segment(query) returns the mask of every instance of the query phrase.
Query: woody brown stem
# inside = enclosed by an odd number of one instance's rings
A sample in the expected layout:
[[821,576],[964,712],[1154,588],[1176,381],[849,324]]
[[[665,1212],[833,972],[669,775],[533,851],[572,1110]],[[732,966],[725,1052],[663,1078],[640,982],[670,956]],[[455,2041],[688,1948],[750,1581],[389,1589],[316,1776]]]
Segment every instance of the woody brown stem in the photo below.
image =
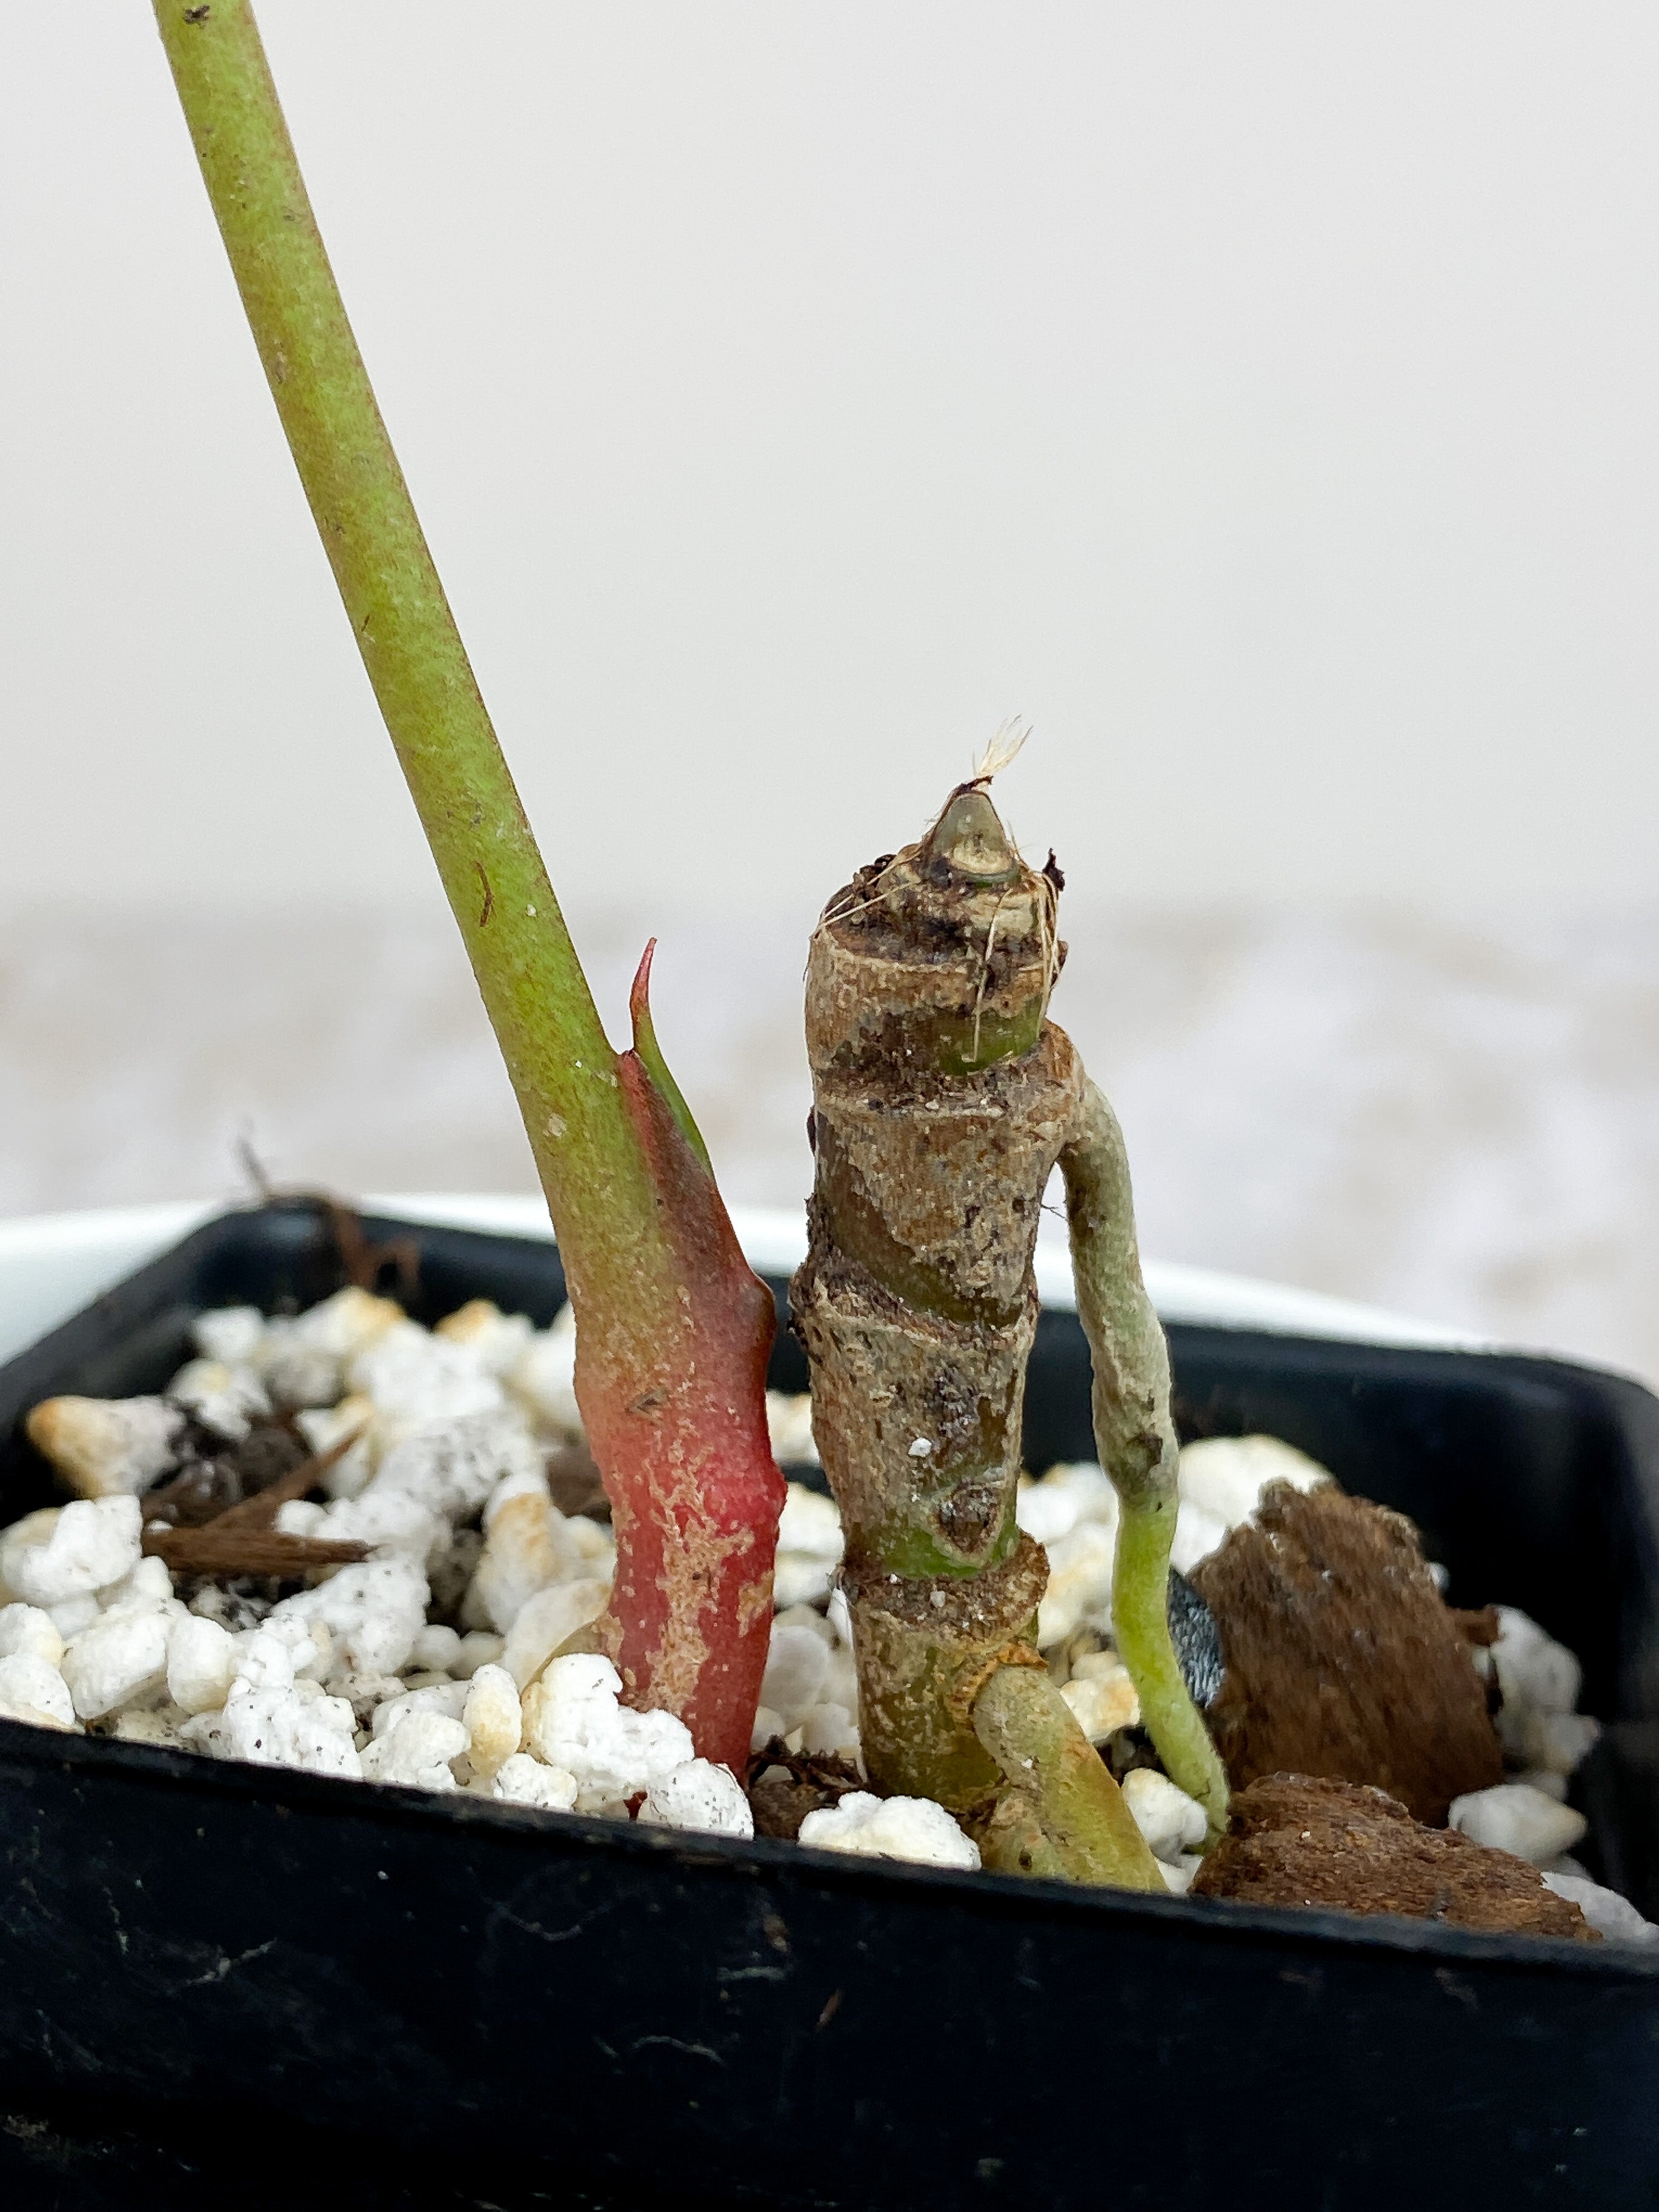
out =
[[878,1787],[933,1796],[958,1809],[984,1799],[1002,1780],[957,1693],[1006,1647],[1031,1635],[1047,1565],[1014,1524],[1024,1376],[1037,1310],[1030,1261],[1043,1187],[1073,1117],[1082,1078],[1068,1041],[1042,1018],[1055,961],[1053,884],[1019,861],[984,790],[971,785],[954,793],[926,840],[865,870],[825,910],[809,952],[805,1028],[813,1075],[816,1172],[809,1254],[793,1285],[793,1308],[812,1367],[815,1436],[847,1529],[847,1587],[860,1671],[863,1756]]
[[983,1829],[996,1863],[1144,1887],[1147,1856],[1117,1790],[1032,1650],[1048,1562],[1015,1522],[1025,1372],[1038,1310],[1031,1261],[1045,1183],[1076,1122],[1085,1077],[1068,1039],[1043,1018],[1060,953],[1054,934],[1057,878],[1024,865],[980,783],[954,792],[927,838],[862,872],[823,914],[809,954],[806,1027],[813,1078],[816,1171],[809,1254],[793,1285],[793,1310],[811,1363],[815,1437],[847,1530],[843,1575],[859,1668],[862,1755],[878,1789],[935,1798]]

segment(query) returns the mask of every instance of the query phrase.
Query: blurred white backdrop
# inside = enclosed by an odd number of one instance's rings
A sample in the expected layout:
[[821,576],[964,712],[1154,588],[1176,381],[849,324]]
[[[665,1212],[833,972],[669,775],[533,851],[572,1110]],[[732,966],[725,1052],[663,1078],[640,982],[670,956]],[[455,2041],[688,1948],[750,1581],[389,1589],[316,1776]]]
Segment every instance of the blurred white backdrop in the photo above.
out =
[[[909,836],[1006,714],[1038,726],[1002,795],[1016,830],[1068,868],[1073,962],[1059,1009],[1118,1092],[1136,1154],[1148,1242],[1166,1256],[1274,1273],[1658,1370],[1659,927],[1649,905],[1659,777],[1657,137],[1659,21],[1648,8],[1015,5],[863,0],[805,5],[264,0],[260,17],[319,212],[392,428],[550,866],[616,1007],[624,953],[662,922],[661,1018],[737,1196],[793,1197],[806,1176],[794,994],[810,914],[859,861]],[[0,14],[0,641],[5,667],[0,872],[0,1204],[15,1209],[216,1188],[243,1125],[284,1172],[366,1183],[523,1184],[528,1160],[269,403],[143,0]]]

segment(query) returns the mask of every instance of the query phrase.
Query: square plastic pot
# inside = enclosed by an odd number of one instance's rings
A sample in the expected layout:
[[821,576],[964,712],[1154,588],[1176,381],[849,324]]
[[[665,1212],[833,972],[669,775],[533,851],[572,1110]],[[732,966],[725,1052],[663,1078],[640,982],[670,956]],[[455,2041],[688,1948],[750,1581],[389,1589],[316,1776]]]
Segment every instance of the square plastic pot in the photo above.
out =
[[[1650,2208],[1659,2202],[1659,1959],[1627,1948],[1501,1939],[1438,1926],[1114,1895],[671,1833],[0,1726],[0,2203],[9,2207],[354,2205],[844,2208],[846,2212],[1278,2203],[1337,2208],[1491,2202]],[[1340,1342],[1176,1324],[1170,1331],[1184,1433],[1275,1432],[1322,1460],[1346,1486],[1411,1514],[1461,1603],[1518,1603],[1582,1656],[1585,1706],[1613,1723],[1577,1782],[1598,1872],[1659,1914],[1659,1401],[1626,1380],[1544,1359]],[[0,1370],[0,1522],[52,1499],[51,1479],[17,1427],[30,1404],[61,1390],[121,1395],[162,1386],[202,1306],[309,1304],[341,1280],[325,1216],[287,1204],[212,1220]],[[564,1296],[556,1253],[527,1239],[370,1219],[369,1235],[418,1241],[423,1320],[484,1294],[545,1324]],[[1091,1456],[1085,1346],[1073,1316],[1044,1313],[1029,1387],[1028,1463]],[[779,1387],[805,1388],[804,1360],[786,1332],[774,1363]]]

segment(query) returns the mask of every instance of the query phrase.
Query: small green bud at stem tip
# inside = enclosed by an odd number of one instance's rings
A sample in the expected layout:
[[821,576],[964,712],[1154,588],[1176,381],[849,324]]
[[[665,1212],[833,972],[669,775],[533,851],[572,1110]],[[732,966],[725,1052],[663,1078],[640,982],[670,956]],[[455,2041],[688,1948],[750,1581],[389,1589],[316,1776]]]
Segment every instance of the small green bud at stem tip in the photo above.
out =
[[944,862],[956,873],[976,884],[997,884],[1013,881],[1020,872],[1020,862],[988,793],[977,786],[968,786],[951,795],[925,844],[925,854]]

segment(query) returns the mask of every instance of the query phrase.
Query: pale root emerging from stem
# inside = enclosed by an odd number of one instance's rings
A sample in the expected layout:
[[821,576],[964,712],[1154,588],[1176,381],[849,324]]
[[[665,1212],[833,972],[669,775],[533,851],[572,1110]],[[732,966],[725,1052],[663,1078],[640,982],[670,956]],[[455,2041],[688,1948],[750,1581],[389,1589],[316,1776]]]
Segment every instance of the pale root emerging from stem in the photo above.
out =
[[1143,1717],[1171,1779],[1203,1805],[1212,1836],[1226,1826],[1229,1791],[1225,1771],[1182,1676],[1168,1626],[1168,1574],[1177,1513],[1178,1447],[1170,1409],[1170,1367],[1164,1331],[1144,1286],[1136,1239],[1129,1170],[1121,1133],[1109,1103],[1092,1082],[1085,1085],[1074,1135],[1059,1157],[1066,1187],[1079,1314],[1091,1350],[1093,1419],[1099,1461],[1117,1490],[1121,1507],[1113,1588],[1113,1617],[1116,1645],[1139,1693]]

